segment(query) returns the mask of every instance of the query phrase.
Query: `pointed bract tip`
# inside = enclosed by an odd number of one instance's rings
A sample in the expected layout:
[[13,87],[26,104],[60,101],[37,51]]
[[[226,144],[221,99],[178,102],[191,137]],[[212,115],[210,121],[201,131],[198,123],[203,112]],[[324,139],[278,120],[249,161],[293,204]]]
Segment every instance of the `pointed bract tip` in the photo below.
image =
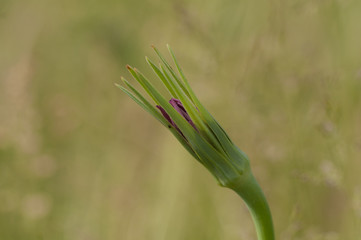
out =
[[151,46],[154,50],[155,49],[155,45],[153,44],[151,44]]
[[168,51],[170,51],[172,54],[173,52],[169,44],[166,44]]
[[128,70],[131,70],[131,66],[127,64],[126,67]]

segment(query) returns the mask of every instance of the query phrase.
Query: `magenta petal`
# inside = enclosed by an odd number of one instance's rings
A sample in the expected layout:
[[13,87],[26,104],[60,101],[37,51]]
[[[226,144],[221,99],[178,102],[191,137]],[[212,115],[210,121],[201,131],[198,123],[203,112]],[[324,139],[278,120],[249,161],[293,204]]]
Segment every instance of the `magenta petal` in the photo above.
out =
[[172,119],[170,117],[164,109],[159,105],[155,106],[160,110],[165,119],[172,125],[175,127],[176,126]]
[[175,127],[178,132],[185,138],[185,137],[181,131],[170,117],[167,113],[161,106],[157,105],[156,107],[160,110],[165,119],[174,127]]
[[177,112],[181,114],[186,120],[194,129],[198,131],[198,130],[194,124],[190,117],[183,106],[180,100],[173,98],[169,101],[169,102]]
[[[184,108],[180,100],[173,98],[169,101],[169,102],[178,113],[185,118],[188,123],[197,131],[199,131],[198,130],[194,124],[190,117]],[[181,131],[170,117],[167,113],[164,108],[159,105],[155,106],[158,108],[163,116],[172,126],[176,128],[179,133],[185,138],[185,137]]]

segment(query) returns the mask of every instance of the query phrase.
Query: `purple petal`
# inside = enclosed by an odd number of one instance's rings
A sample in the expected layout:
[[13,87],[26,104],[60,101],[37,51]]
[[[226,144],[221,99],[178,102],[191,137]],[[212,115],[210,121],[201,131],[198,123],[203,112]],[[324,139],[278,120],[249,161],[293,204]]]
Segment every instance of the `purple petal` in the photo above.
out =
[[[185,118],[188,123],[198,132],[198,130],[194,124],[190,117],[183,106],[180,100],[173,98],[169,101],[169,102],[178,113]],[[168,122],[174,127],[175,127],[178,132],[185,138],[185,137],[181,131],[170,117],[167,113],[164,108],[159,105],[155,106],[160,110],[161,113]]]
[[194,124],[190,117],[184,108],[180,100],[173,98],[169,101],[169,102],[177,112],[181,114],[186,120],[194,129],[198,131],[198,130]]
[[164,109],[159,105],[155,106],[160,110],[165,119],[172,125],[175,127],[176,126],[172,119],[170,117]]
[[155,106],[161,111],[161,113],[168,122],[174,127],[175,127],[178,132],[185,138],[185,137],[181,131],[174,122],[163,108],[159,105]]

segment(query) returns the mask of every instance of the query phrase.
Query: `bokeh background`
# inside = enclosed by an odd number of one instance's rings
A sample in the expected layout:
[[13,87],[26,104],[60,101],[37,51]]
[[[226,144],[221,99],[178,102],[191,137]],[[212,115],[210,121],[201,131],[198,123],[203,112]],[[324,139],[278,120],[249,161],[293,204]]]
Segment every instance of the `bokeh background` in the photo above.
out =
[[278,240],[358,240],[361,236],[361,0],[258,0],[226,1],[174,0],[170,1],[152,0],[141,1],[121,0],[69,0],[59,1],[37,0],[0,0],[0,240],[28,239],[75,240],[202,240],[254,240],[255,233],[248,210],[235,193],[218,186],[212,176],[186,152],[167,130],[113,85],[121,75],[131,80],[125,68],[126,63],[136,67],[156,82],[156,78],[144,61],[145,54],[157,62],[150,45],[154,44],[166,55],[166,42],[171,45],[199,98],[227,131],[240,148],[249,155],[254,172],[264,190],[272,210]]

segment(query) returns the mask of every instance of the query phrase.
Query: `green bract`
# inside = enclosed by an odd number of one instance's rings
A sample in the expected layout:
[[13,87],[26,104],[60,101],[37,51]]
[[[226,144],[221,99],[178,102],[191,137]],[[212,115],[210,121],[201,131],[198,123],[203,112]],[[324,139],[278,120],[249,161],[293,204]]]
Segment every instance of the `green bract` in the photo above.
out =
[[[260,187],[252,174],[247,156],[236,146],[233,143],[223,129],[200,102],[192,90],[179,65],[172,51],[168,46],[169,51],[172,57],[178,73],[175,72],[169,64],[155,47],[153,47],[162,63],[158,67],[146,57],[146,60],[150,66],[168,90],[172,98],[170,104],[155,88],[137,69],[127,66],[128,69],[132,75],[140,84],[150,96],[156,104],[152,104],[137,91],[128,81],[123,78],[122,79],[125,84],[129,89],[116,84],[119,88],[127,94],[143,108],[151,114],[172,132],[172,133],[187,150],[187,151],[210,171],[222,186],[230,188],[240,195],[246,203],[249,209],[255,224],[257,234],[259,240],[274,240],[274,234],[271,214],[265,197]],[[157,108],[161,110],[160,114]]]
[[[197,131],[184,119],[154,87],[141,72],[134,68],[126,66],[132,75],[146,91],[154,101],[156,103],[152,104],[137,91],[128,81],[123,78],[122,79],[125,84],[130,90],[117,84],[117,86],[132,98],[136,102],[169,129],[188,151],[194,157],[201,163],[214,175],[221,185],[229,187],[243,175],[249,169],[249,162],[247,156],[236,146],[233,143],[223,129],[200,102],[191,88],[176,59],[172,50],[168,48],[178,72],[177,74],[165,59],[155,47],[153,47],[161,61],[161,63],[158,68],[150,59],[146,58],[147,62],[168,90],[172,97],[180,100],[199,132]],[[154,105],[159,105],[163,108],[178,127],[184,136],[172,126],[168,122],[159,112]]]

